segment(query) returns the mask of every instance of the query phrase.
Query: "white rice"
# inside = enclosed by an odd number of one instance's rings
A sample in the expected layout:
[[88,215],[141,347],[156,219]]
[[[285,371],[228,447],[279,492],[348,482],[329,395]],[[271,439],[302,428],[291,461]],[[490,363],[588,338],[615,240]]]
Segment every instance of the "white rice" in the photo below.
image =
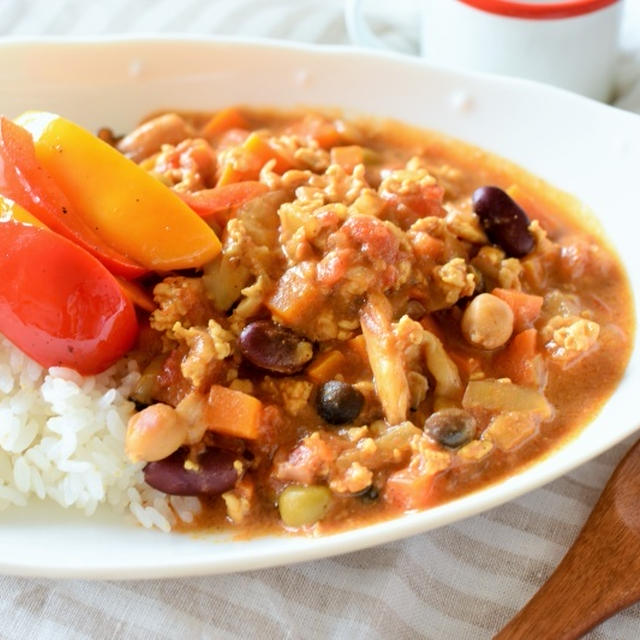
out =
[[142,464],[130,464],[124,453],[124,438],[127,422],[135,407],[126,399],[140,376],[135,362],[124,360],[100,375],[84,377],[70,369],[59,367],[43,369],[0,335],[0,511],[11,506],[25,507],[30,499],[51,500],[66,508],[77,508],[89,516],[103,503],[120,512],[130,514],[144,527],[169,531],[177,521],[191,522],[201,506],[197,498],[170,497],[145,485],[143,479]]

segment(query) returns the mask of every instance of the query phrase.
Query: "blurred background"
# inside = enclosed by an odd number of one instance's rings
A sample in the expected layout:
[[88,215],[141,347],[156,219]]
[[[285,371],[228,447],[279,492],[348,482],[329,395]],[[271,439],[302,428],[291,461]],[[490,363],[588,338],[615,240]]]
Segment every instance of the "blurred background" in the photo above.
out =
[[[348,44],[349,40],[343,18],[344,0],[179,0],[41,0],[0,0],[0,37],[46,36],[89,36],[115,34],[178,32],[203,35],[220,34],[242,37],[264,37],[325,44]],[[417,53],[418,0],[367,0],[367,15],[374,30],[390,46],[404,53]],[[640,0],[626,0],[621,37],[621,52],[616,81],[617,104],[628,109],[640,102]]]

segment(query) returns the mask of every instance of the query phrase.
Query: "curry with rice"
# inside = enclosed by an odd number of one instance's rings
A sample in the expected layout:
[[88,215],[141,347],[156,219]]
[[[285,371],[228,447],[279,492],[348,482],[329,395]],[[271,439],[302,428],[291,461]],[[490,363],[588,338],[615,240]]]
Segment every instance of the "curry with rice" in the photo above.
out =
[[[164,494],[198,496],[204,508],[191,526],[231,526],[241,534],[274,529],[324,534],[435,505],[510,475],[549,451],[593,417],[623,375],[633,341],[632,301],[623,268],[596,229],[582,218],[578,203],[505,161],[463,143],[393,122],[368,119],[348,121],[338,115],[228,108],[212,114],[161,113],[121,138],[104,128],[98,137],[135,163],[158,185],[208,229],[183,218],[190,260],[157,257],[151,246],[144,252],[131,226],[100,237],[119,257],[120,292],[137,310],[116,332],[122,343],[94,365],[99,369],[122,355],[135,359],[141,374],[131,396],[137,407],[128,424],[124,447],[131,462],[145,462],[145,481]],[[33,135],[37,159],[67,195],[77,192],[71,152],[65,168],[65,127],[42,126],[38,113],[18,120]],[[70,204],[77,209],[87,207],[80,194]],[[175,243],[187,243],[174,228]]]

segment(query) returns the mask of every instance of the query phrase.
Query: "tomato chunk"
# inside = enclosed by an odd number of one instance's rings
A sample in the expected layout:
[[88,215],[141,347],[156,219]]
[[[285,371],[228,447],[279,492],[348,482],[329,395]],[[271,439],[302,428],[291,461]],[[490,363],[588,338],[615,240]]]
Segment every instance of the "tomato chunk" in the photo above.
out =
[[57,366],[70,367],[85,375],[97,373],[106,369],[132,347],[137,335],[137,320],[132,304],[122,291],[116,280],[101,263],[81,248],[49,230],[9,220],[0,224],[0,331],[19,348],[44,367]]

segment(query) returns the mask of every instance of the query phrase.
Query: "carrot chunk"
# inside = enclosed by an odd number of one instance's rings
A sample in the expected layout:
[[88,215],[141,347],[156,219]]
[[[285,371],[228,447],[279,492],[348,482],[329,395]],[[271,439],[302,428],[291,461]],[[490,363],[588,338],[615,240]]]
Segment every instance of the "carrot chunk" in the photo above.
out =
[[227,107],[217,112],[204,126],[200,134],[206,138],[212,138],[225,132],[231,129],[249,129],[249,124],[245,117],[235,108],[231,107]]
[[206,417],[208,430],[230,436],[248,439],[258,439],[262,408],[262,403],[256,398],[245,393],[217,385],[213,385],[210,390],[207,401],[207,408]]
[[260,160],[263,165],[270,160],[275,159],[276,163],[273,170],[277,173],[283,173],[293,167],[292,163],[271,147],[265,139],[254,131],[246,140],[243,145],[244,149]]
[[222,167],[216,187],[221,187],[235,182],[257,180],[263,166],[270,160],[275,160],[274,172],[283,173],[293,167],[292,163],[270,146],[268,142],[258,133],[252,132],[243,143],[241,147],[243,158],[241,168],[231,163],[227,163]]
[[537,386],[543,375],[543,368],[542,356],[538,353],[537,342],[537,331],[533,329],[528,329],[515,335],[506,348],[496,356],[494,363],[500,376],[509,377],[514,383],[526,386]]
[[465,353],[452,351],[451,350],[447,353],[457,367],[460,373],[468,380],[473,374],[483,371],[482,370],[481,364],[478,359]]
[[333,378],[339,371],[345,367],[347,361],[344,355],[339,350],[331,350],[320,354],[314,360],[308,367],[306,371],[307,375],[314,383],[321,384]]
[[491,293],[508,304],[512,310],[514,315],[514,332],[518,333],[531,327],[540,314],[544,299],[542,296],[527,294],[516,290],[496,288]]
[[334,123],[320,115],[310,114],[291,126],[291,132],[301,138],[308,143],[313,140],[323,149],[329,149],[341,144],[342,138]]
[[138,283],[134,281],[126,280],[120,277],[115,277],[121,289],[134,305],[150,313],[151,313],[156,309],[156,305],[151,294]]
[[349,350],[364,363],[368,363],[368,357],[364,335],[360,334],[353,338],[349,339],[346,344]]

